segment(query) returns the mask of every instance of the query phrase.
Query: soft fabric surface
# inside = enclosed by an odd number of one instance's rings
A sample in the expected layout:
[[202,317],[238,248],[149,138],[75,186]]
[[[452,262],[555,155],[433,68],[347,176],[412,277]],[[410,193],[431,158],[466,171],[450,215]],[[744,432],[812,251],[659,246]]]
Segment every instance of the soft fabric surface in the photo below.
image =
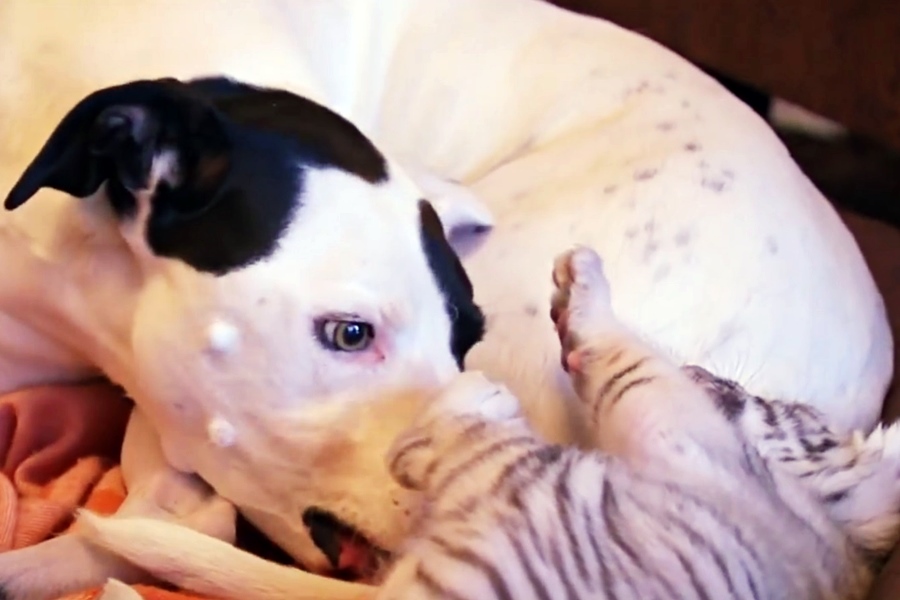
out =
[[[170,591],[149,586],[140,585],[132,586],[145,600],[181,600],[202,599],[204,597],[178,591]],[[100,597],[101,590],[89,590],[81,593],[69,595],[62,598],[59,600],[94,600]]]
[[68,525],[74,508],[88,501],[94,509],[106,512],[114,510],[125,495],[116,463],[131,405],[118,390],[104,384],[39,387],[0,397],[0,457],[3,467],[0,483],[0,548],[7,550],[32,545],[60,532]]
[[[0,461],[2,468],[0,479],[0,552],[15,549],[38,543],[54,535],[68,535],[74,511],[80,505],[101,514],[111,514],[121,505],[126,493],[117,461],[131,405],[118,389],[103,383],[70,386],[50,386],[28,389],[0,397]],[[135,586],[147,600],[167,600],[198,597],[147,586]],[[86,590],[66,597],[65,600],[94,600],[101,590]]]

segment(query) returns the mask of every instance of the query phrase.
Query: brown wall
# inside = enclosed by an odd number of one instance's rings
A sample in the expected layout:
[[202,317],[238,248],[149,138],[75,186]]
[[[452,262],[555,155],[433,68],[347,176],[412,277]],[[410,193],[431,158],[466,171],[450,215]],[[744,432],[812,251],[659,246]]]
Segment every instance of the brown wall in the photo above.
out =
[[900,149],[900,0],[703,0],[550,0],[556,5],[605,18],[653,38],[692,60],[722,72],[845,124],[852,130],[878,138]]

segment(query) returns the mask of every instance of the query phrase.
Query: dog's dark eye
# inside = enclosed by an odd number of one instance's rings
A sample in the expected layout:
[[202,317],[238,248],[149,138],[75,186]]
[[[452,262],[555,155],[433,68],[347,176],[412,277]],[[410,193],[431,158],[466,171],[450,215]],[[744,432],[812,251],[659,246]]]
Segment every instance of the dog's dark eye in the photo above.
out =
[[374,328],[368,323],[360,321],[325,320],[321,322],[318,328],[318,336],[321,343],[330,350],[346,352],[359,352],[368,348],[374,339]]

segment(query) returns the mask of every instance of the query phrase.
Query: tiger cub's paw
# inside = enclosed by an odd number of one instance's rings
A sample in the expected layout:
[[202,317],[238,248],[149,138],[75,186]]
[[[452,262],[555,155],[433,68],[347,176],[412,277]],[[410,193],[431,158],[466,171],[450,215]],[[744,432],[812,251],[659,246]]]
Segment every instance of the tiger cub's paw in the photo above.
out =
[[615,321],[611,306],[610,290],[608,281],[604,273],[602,261],[596,251],[584,246],[578,246],[557,257],[554,264],[553,277],[555,288],[551,301],[551,317],[556,327],[562,346],[562,364],[567,371],[571,363],[569,354],[602,333],[609,323]]
[[505,386],[492,382],[483,373],[476,371],[465,371],[458,376],[440,393],[433,409],[439,411],[442,416],[469,416],[489,421],[503,421],[517,417],[520,413],[520,405],[518,400]]
[[460,434],[473,420],[477,422],[497,422],[514,419],[520,415],[520,405],[515,396],[505,387],[491,382],[481,372],[469,371],[460,374],[435,397],[417,418],[409,429],[399,435],[386,454],[386,465],[393,478],[402,486],[410,490],[427,491],[436,466],[460,442]]

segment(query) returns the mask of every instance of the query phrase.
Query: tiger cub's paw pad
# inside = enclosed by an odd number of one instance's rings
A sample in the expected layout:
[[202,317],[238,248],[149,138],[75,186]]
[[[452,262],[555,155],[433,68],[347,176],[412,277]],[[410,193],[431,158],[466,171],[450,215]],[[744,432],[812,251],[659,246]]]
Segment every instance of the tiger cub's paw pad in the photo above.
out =
[[551,314],[563,347],[563,365],[567,366],[567,358],[572,351],[582,344],[593,334],[593,330],[614,318],[612,314],[609,284],[603,271],[603,264],[598,254],[588,247],[579,246],[558,256],[554,262],[553,278],[555,289],[551,302]]

